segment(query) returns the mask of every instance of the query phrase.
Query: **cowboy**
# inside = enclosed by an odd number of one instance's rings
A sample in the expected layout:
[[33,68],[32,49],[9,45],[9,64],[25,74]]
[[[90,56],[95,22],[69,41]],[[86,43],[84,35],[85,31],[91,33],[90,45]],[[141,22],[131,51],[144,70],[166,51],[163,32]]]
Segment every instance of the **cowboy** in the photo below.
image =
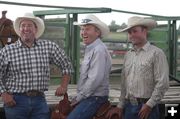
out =
[[76,105],[76,106],[66,119],[92,119],[99,107],[103,104],[108,101],[109,87],[109,76],[111,69],[111,57],[106,47],[101,40],[101,38],[103,38],[107,36],[109,32],[109,27],[95,16],[93,15],[88,15],[79,23],[74,21],[74,25],[76,25],[80,26],[80,34],[86,47],[85,50],[85,54],[84,59],[82,62],[80,72],[80,78],[77,87],[77,94],[75,98],[74,98],[72,102],[72,106]]
[[0,93],[2,93],[2,99],[4,103],[4,107],[6,116],[6,119],[50,119],[50,112],[45,98],[44,91],[47,91],[49,83],[50,77],[50,63],[57,65],[61,69],[63,77],[60,86],[56,90],[55,95],[59,96],[64,95],[67,91],[67,86],[69,82],[72,71],[72,66],[69,59],[65,54],[64,50],[62,49],[56,44],[48,40],[40,39],[39,38],[43,33],[45,28],[43,20],[35,16],[31,13],[26,13],[23,17],[19,17],[15,20],[14,24],[14,28],[19,37],[18,41],[12,44],[5,47],[1,50],[0,57],[1,62],[0,63]]
[[127,27],[120,32],[128,32],[128,37],[134,47],[125,55],[123,68],[122,72],[120,101],[116,108],[110,113],[109,112],[110,116],[113,112],[119,113],[121,118],[124,116],[124,119],[159,119],[159,114],[158,103],[163,97],[169,86],[169,77],[168,64],[167,59],[163,51],[159,48],[155,46],[150,44],[147,37],[148,31],[156,27],[158,23],[152,19],[147,19],[140,17],[136,16],[129,18]]

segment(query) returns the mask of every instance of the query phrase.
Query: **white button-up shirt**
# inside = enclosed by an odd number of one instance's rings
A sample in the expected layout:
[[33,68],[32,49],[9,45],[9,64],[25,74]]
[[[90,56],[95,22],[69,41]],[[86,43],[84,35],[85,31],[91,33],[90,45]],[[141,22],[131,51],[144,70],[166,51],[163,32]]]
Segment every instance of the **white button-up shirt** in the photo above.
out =
[[100,39],[97,39],[91,44],[87,46],[86,46],[84,59],[81,65],[80,76],[80,78],[78,84],[77,92],[77,96],[76,100],[79,101],[88,97],[93,96],[108,96],[109,92],[109,76],[111,69],[111,57],[106,47]]

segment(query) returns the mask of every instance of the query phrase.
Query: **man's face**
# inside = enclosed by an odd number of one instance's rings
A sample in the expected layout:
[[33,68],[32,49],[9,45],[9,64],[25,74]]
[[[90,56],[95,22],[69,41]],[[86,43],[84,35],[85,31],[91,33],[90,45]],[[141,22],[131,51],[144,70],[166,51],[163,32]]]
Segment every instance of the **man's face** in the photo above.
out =
[[94,25],[88,24],[89,25],[85,25],[81,26],[81,28],[80,32],[81,36],[83,39],[84,44],[88,45],[95,41],[100,35],[100,30],[97,29]]
[[147,29],[143,27],[139,26],[136,26],[128,30],[128,37],[130,41],[131,41],[133,45],[137,46],[141,46],[145,44],[143,43],[145,43],[147,39],[146,40],[147,34]]
[[34,41],[35,40],[35,36],[37,32],[37,29],[34,22],[30,20],[26,19],[22,21],[21,20],[20,27],[20,32],[21,40],[24,42],[32,41],[33,40]]

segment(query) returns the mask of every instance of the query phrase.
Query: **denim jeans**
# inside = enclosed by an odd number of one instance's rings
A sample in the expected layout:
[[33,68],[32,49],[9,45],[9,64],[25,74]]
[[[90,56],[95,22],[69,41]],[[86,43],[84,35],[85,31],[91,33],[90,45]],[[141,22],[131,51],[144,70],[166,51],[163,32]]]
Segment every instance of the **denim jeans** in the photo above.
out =
[[16,101],[16,105],[13,107],[9,107],[5,105],[4,106],[5,111],[6,119],[50,119],[50,112],[44,96],[38,96],[30,97],[20,94],[14,94],[14,100]]
[[106,96],[102,97],[92,96],[94,97],[90,97],[81,101],[73,110],[69,115],[67,118],[68,119],[92,119],[92,118],[95,114],[101,105],[105,103],[107,100],[108,102],[108,97]]
[[[123,119],[140,119],[138,115],[138,114],[140,110],[143,105],[143,103],[138,105],[132,105],[132,104],[128,102],[125,104],[124,111],[124,116],[125,118]],[[150,114],[149,115],[148,119],[159,119],[160,117],[158,105],[157,105],[153,107]]]

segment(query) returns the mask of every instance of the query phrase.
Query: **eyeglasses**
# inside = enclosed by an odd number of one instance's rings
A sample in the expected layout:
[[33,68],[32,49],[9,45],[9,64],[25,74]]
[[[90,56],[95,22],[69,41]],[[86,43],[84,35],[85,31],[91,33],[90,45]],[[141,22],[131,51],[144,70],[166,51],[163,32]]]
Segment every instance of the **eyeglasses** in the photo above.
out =
[[93,20],[88,19],[82,19],[82,22],[80,23],[87,23]]

